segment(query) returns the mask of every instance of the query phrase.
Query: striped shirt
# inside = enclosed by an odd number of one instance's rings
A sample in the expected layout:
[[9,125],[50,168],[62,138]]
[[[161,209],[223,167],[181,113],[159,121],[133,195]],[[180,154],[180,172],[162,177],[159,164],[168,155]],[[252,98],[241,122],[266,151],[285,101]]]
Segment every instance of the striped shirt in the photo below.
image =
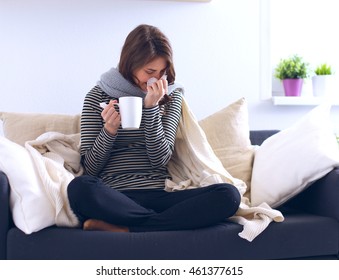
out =
[[176,90],[171,93],[172,99],[166,106],[165,111],[163,106],[158,106],[150,108],[143,108],[141,124],[139,129],[131,130],[124,130],[120,127],[115,136],[108,134],[104,128],[104,121],[101,116],[102,109],[99,104],[102,102],[108,103],[113,98],[106,94],[99,86],[95,86],[85,97],[81,118],[81,150],[82,162],[87,174],[99,177],[108,185],[118,190],[143,189],[163,189],[165,179],[170,178],[167,169],[167,164],[171,157],[174,147],[176,133],[181,114],[182,97],[181,92]]

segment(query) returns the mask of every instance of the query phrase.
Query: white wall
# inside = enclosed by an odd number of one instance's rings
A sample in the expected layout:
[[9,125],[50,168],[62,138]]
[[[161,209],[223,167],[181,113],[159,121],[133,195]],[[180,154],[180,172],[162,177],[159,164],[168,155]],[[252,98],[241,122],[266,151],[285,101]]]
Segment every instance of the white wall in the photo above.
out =
[[260,27],[260,0],[213,0],[207,3],[181,2],[176,1],[88,0],[0,0],[0,111],[68,113],[80,113],[84,96],[96,82],[101,74],[117,64],[120,51],[126,35],[136,26],[142,22],[158,26],[170,39],[174,48],[177,81],[185,86],[187,98],[194,112],[199,120],[243,96],[248,100],[251,129],[280,128],[287,127],[312,107],[274,107],[270,101],[262,101],[260,97]]

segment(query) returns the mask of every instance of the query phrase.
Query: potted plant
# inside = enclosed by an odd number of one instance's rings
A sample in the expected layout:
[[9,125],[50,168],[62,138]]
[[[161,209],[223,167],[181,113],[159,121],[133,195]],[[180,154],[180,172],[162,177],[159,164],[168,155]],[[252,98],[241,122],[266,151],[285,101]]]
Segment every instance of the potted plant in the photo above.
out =
[[331,66],[325,63],[324,63],[317,66],[314,72],[315,72],[315,76],[312,77],[312,81],[313,93],[314,96],[318,96],[327,95],[331,93],[331,90],[333,85],[334,79],[332,68]]
[[285,94],[287,96],[300,96],[304,80],[305,79],[310,77],[310,68],[309,63],[305,62],[303,58],[296,54],[284,59],[281,59],[275,69],[275,77],[282,81],[283,83]]

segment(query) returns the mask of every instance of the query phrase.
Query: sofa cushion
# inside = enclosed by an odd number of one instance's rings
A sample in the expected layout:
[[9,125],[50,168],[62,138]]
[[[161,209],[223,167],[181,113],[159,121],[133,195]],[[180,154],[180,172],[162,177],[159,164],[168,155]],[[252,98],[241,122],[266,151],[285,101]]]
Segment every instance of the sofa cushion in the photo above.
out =
[[256,151],[252,174],[251,191],[251,202],[253,206],[258,205],[265,202],[274,208],[279,206],[305,189],[314,181],[322,177],[330,171],[336,166],[339,166],[339,150],[330,120],[330,104],[322,104],[314,109],[293,125],[287,129],[281,131],[265,140],[261,146]]
[[[16,228],[12,228],[8,234],[8,259],[73,259],[78,260],[82,259],[133,260],[211,260],[270,259],[278,259],[330,255],[336,255],[338,251],[338,242],[339,236],[338,223],[335,219],[302,213],[284,213],[286,220],[282,223],[273,223],[253,242],[248,242],[237,236],[242,227],[238,224],[226,222],[218,225],[197,230],[146,232],[115,233],[99,231],[84,231],[80,229],[62,228],[51,227],[30,235],[26,235]],[[319,240],[326,240],[326,242],[319,242]]]
[[50,131],[54,131],[66,134],[74,134],[80,132],[80,115],[47,114],[35,113],[22,113],[0,112],[0,118],[3,122],[3,132],[5,137],[18,144],[23,146],[26,141],[31,140],[35,140],[39,136],[45,132]]
[[208,141],[216,155],[221,161],[226,170],[234,177],[240,179],[246,183],[248,190],[249,190],[251,181],[252,167],[254,156],[254,152],[255,148],[251,144],[249,136],[248,111],[246,99],[242,98],[230,104],[223,109],[199,121],[199,123],[206,135]]

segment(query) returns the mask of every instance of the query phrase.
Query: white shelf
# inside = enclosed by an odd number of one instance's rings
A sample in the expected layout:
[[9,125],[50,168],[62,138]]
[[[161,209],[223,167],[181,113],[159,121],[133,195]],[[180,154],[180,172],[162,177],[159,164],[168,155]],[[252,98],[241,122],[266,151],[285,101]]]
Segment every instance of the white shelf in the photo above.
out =
[[[324,97],[303,96],[273,96],[272,99],[273,104],[276,105],[298,106],[314,106],[319,105],[323,100],[324,102]],[[331,101],[333,105],[339,105],[339,99],[337,98]]]

